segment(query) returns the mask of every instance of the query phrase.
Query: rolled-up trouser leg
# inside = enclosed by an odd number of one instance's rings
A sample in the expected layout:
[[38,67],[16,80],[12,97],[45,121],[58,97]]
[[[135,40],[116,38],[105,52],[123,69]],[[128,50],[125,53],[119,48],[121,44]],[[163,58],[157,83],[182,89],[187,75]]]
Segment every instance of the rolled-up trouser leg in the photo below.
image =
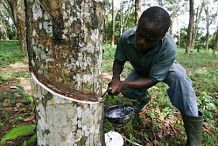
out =
[[196,95],[194,91],[192,86],[192,82],[188,77],[186,73],[186,71],[178,62],[174,63],[170,69],[169,73],[167,77],[164,81],[169,87],[168,91],[168,95],[173,105],[184,115],[198,117],[198,110],[196,98]]

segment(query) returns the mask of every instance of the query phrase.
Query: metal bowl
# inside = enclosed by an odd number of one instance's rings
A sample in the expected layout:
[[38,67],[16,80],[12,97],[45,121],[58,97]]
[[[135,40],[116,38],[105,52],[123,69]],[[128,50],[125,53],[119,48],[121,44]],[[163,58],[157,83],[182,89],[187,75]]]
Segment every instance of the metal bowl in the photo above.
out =
[[114,105],[116,106],[112,106],[104,110],[104,115],[107,120],[113,124],[119,126],[125,126],[134,116],[134,109],[132,107],[125,105]]

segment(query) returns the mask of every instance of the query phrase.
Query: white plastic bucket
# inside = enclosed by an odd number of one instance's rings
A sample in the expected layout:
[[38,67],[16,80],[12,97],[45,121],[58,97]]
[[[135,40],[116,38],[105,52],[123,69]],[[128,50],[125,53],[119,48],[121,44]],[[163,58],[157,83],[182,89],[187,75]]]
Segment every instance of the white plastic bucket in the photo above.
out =
[[122,137],[119,133],[114,131],[109,131],[111,132],[105,133],[105,140],[106,146],[123,146],[124,145],[124,141]]

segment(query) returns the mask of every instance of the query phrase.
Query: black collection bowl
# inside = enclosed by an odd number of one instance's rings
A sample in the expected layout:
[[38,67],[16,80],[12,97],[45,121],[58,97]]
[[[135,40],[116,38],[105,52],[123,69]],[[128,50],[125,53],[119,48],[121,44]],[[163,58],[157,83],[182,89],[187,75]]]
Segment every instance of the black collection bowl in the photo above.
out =
[[119,126],[125,126],[134,116],[134,110],[131,106],[123,105],[114,105],[116,106],[111,106],[105,109],[104,111],[104,115],[107,120],[113,124]]

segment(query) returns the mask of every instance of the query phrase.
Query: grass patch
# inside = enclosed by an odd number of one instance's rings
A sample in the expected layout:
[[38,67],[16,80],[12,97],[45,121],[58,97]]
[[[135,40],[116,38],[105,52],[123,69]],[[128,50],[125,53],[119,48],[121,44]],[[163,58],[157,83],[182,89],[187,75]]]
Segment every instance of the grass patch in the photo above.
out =
[[218,68],[218,55],[215,55],[211,53],[213,52],[206,50],[201,50],[201,52],[195,52],[197,51],[192,52],[189,54],[184,54],[184,49],[178,49],[178,52],[177,59],[181,65],[182,64],[185,68],[198,69],[203,67],[214,68]]
[[4,67],[9,65],[12,64],[24,61],[24,60],[26,56],[26,54],[25,53],[21,53],[20,48],[19,50],[19,45],[18,41],[14,40],[16,41],[0,41],[0,67]]
[[29,77],[29,73],[27,71],[23,71],[21,72],[0,72],[0,83],[7,82],[9,82],[17,79],[18,78],[23,77],[24,78],[28,78]]

